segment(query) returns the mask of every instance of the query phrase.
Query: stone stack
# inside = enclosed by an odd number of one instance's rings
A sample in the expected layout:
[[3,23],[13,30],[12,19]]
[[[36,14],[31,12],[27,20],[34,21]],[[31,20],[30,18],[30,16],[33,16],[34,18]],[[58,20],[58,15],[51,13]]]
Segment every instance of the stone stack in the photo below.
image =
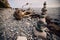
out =
[[47,10],[46,7],[46,2],[44,2],[43,7],[41,11],[42,11],[41,15],[45,15]]
[[44,2],[44,4],[42,5],[44,5],[41,11],[42,11],[41,16],[40,14],[40,18],[37,23],[37,27],[34,28],[34,35],[41,38],[45,40],[47,35],[45,31],[47,29],[46,25],[47,25],[45,17],[47,16],[46,13],[47,9],[46,8],[46,2]]

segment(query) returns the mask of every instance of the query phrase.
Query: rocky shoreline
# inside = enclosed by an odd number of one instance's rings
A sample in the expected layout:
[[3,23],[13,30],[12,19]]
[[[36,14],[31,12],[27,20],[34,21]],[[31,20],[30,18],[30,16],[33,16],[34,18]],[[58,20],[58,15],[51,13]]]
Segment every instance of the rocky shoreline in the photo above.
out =
[[[32,19],[28,18],[30,17],[26,18],[22,18],[24,19],[18,21],[14,19],[14,18],[13,14],[15,10],[9,9],[3,9],[3,12],[1,9],[0,13],[0,15],[1,13],[0,18],[2,18],[1,22],[3,20],[2,24],[3,22],[2,26],[0,26],[1,27],[4,27],[4,29],[2,33],[4,33],[0,36],[2,37],[6,40],[15,40],[18,35],[22,36],[26,36],[28,39],[29,40],[40,40],[42,38],[38,38],[33,35],[33,27],[37,26],[36,22],[38,21],[36,18]],[[50,40],[54,39],[52,40],[59,40],[60,38],[60,37],[56,36],[55,34],[47,33],[50,35],[46,37],[49,37]],[[50,38],[52,37],[52,39]],[[34,25],[36,26],[33,26]],[[50,36],[51,36],[51,37],[50,37]]]

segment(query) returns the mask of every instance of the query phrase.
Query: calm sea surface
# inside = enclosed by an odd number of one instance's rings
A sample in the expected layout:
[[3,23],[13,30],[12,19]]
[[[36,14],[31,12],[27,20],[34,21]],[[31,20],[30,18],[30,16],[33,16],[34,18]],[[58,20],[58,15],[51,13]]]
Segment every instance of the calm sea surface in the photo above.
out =
[[[47,8],[47,16],[48,14],[51,18],[56,19],[60,19],[60,8]],[[36,13],[40,14],[41,12],[41,8],[38,8],[34,9]]]

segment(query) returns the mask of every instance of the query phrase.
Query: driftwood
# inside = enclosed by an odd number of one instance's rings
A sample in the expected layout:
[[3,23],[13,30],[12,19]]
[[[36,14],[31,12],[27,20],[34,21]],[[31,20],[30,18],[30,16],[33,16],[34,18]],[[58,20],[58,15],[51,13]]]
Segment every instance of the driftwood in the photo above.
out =
[[24,17],[29,17],[31,14],[31,12],[19,10],[16,10],[14,13],[14,15],[15,19],[19,20],[23,18]]

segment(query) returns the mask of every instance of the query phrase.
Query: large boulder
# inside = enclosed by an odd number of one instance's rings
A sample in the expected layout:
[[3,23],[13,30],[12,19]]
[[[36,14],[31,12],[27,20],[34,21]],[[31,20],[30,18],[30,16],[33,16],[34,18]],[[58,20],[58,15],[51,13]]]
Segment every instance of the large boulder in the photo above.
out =
[[0,0],[0,8],[10,8],[10,6],[8,2],[8,0]]
[[18,35],[17,40],[27,40],[27,38],[23,36],[19,36]]

